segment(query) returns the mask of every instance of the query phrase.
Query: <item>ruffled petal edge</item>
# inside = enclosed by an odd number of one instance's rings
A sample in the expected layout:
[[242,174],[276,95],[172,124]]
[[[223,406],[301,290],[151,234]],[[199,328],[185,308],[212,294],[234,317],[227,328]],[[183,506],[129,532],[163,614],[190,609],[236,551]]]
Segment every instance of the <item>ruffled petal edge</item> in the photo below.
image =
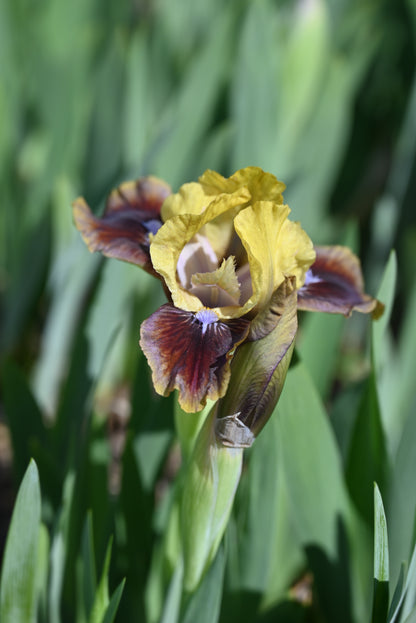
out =
[[155,234],[162,224],[160,214],[162,204],[171,191],[169,186],[162,181],[154,177],[146,177],[136,181],[123,183],[109,195],[103,216],[96,218],[82,196],[73,202],[73,214],[75,225],[80,232],[88,248],[92,252],[98,251],[108,257],[125,261],[137,265],[154,274],[150,259],[149,248],[149,234]]
[[315,246],[316,258],[306,275],[305,283],[298,291],[298,306],[300,310],[325,312],[342,314],[348,316],[354,311],[365,313],[372,313],[374,319],[380,317],[384,310],[384,305],[364,292],[364,285],[360,262],[356,255],[348,247],[338,246]]
[[249,328],[249,321],[243,319],[239,319],[222,322],[212,310],[202,310],[195,313],[182,310],[166,303],[142,323],[140,344],[152,370],[153,383],[157,393],[166,396],[176,388],[179,392],[179,403],[185,412],[196,412],[204,407],[207,399],[216,400],[224,395],[227,389],[230,375],[230,362],[237,346],[246,338]]

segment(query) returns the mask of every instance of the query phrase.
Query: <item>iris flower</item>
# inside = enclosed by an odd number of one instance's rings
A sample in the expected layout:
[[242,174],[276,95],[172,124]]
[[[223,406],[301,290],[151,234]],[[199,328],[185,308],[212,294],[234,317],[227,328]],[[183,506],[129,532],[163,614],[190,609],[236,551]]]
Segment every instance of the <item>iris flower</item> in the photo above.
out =
[[[379,316],[383,307],[378,301],[365,294],[359,260],[348,248],[337,246],[315,246],[299,224],[289,219],[290,209],[284,203],[282,193],[285,186],[272,175],[256,167],[247,167],[226,178],[209,169],[195,182],[184,184],[175,195],[162,180],[151,177],[125,183],[110,194],[102,217],[95,217],[82,197],[73,202],[75,223],[90,250],[138,265],[162,282],[168,301],[142,323],[140,343],[152,370],[153,384],[158,393],[165,396],[176,388],[181,406],[187,413],[201,410],[208,399],[220,401],[222,415],[236,433],[240,423],[256,434],[265,422],[257,414],[273,408],[282,387],[282,374],[279,367],[292,351],[297,329],[297,309],[348,315],[354,310]],[[224,423],[220,435],[227,444],[227,427]],[[237,380],[227,391],[235,367]],[[278,380],[270,385],[270,379],[277,376]]]

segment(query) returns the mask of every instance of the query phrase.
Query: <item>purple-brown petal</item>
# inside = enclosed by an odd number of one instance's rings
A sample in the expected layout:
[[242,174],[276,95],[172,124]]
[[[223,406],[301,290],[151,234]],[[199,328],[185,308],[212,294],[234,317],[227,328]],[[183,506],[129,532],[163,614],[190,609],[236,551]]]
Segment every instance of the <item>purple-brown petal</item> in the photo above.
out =
[[307,273],[305,282],[298,292],[298,309],[312,311],[319,311],[343,314],[348,317],[353,310],[365,313],[372,313],[376,319],[383,313],[384,305],[364,292],[363,278],[360,263],[358,259],[349,248],[340,246],[323,246],[315,247],[316,255],[316,260]]
[[123,183],[109,195],[103,217],[95,217],[83,198],[78,198],[73,204],[73,214],[75,223],[90,251],[99,251],[108,257],[119,259],[138,265],[153,273],[149,252],[149,233],[155,233],[162,224],[160,216],[160,211],[164,200],[171,192],[168,185],[154,177],[146,177],[136,181]]
[[230,376],[230,362],[235,348],[246,338],[249,328],[249,322],[240,318],[225,322],[215,319],[215,314],[209,310],[193,313],[165,304],[142,323],[140,344],[147,358],[152,371],[154,387],[159,394],[166,396],[174,389],[178,389],[180,406],[187,412],[196,412],[203,408],[208,398],[214,400],[225,394]]

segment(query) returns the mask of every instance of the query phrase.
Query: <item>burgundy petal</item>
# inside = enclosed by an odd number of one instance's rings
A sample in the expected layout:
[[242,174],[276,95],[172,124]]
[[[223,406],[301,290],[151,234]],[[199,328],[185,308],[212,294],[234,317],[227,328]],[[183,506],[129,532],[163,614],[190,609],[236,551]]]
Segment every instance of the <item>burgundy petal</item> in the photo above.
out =
[[184,311],[166,303],[142,323],[140,344],[147,358],[153,373],[153,381],[156,391],[160,394],[166,396],[174,389],[179,389],[179,401],[183,409],[188,412],[200,411],[206,403],[207,398],[215,400],[225,394],[230,376],[230,363],[235,347],[246,338],[250,323],[242,318],[225,322],[217,320],[213,311],[207,310],[195,313]]
[[164,182],[153,177],[146,177],[133,182],[126,182],[113,191],[108,198],[103,216],[99,218],[94,216],[83,198],[78,198],[73,205],[73,212],[75,223],[90,251],[100,251],[106,256],[126,261],[140,266],[153,273],[149,253],[149,233],[156,233],[162,223],[160,217],[160,211],[163,201],[170,193],[170,189]]
[[354,310],[366,313],[372,312],[375,318],[382,314],[384,307],[380,302],[364,293],[364,284],[359,260],[347,247],[337,246],[323,246],[315,248],[316,254],[316,260],[307,273],[305,283],[298,291],[298,308],[302,310],[338,313],[348,316]]

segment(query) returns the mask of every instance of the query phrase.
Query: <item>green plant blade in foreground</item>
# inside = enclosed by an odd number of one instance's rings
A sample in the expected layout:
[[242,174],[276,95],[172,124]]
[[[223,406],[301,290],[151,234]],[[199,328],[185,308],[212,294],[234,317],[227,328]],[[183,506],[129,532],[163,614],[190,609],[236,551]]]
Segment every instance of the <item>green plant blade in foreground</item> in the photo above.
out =
[[297,537],[304,548],[312,571],[315,576],[316,588],[322,609],[328,621],[348,621],[354,618],[361,621],[368,619],[367,605],[370,592],[371,562],[368,557],[366,537],[350,506],[343,478],[340,454],[322,402],[305,366],[299,362],[290,368],[278,407],[280,436],[279,447],[289,500],[289,507]]
[[[400,573],[399,579],[393,599],[394,604],[391,605],[389,615],[389,623],[396,623],[399,621],[406,621],[406,617],[412,614],[411,610],[415,604],[416,571],[416,547],[415,545],[411,558],[408,571],[405,582],[404,589],[402,579],[405,573]],[[405,570],[405,565],[402,565],[402,569]]]
[[115,617],[117,612],[124,588],[125,583],[125,579],[123,579],[115,590],[111,597],[110,601],[107,608],[103,619],[103,623],[113,623]]
[[225,563],[225,555],[223,549],[220,548],[211,566],[196,591],[190,598],[184,609],[183,613],[180,619],[180,623],[194,623],[196,620],[199,623],[215,623],[219,620],[222,593]]
[[376,484],[374,484],[374,586],[372,623],[385,623],[387,618],[389,595],[389,562],[388,541],[386,519],[382,500],[380,492]]
[[38,471],[35,463],[32,459],[20,487],[12,517],[6,545],[0,590],[0,620],[4,623],[29,623],[36,621],[37,595],[37,556],[40,528],[41,504],[40,489]]

